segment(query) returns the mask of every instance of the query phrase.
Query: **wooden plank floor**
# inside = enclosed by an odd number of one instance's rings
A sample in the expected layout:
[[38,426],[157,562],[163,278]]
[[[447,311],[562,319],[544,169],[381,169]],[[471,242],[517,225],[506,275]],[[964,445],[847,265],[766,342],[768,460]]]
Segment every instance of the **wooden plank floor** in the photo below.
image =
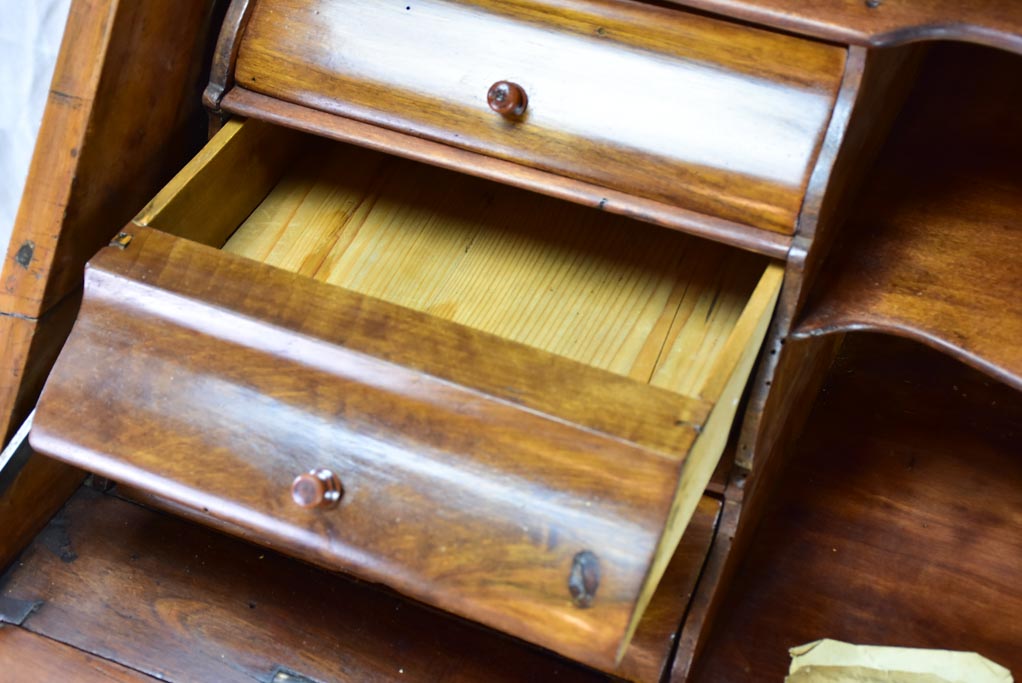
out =
[[827,636],[859,643],[975,650],[1022,676],[1022,395],[957,362],[915,343],[867,335],[850,335],[785,473],[785,487],[773,500],[723,608],[694,680],[700,683],[782,680],[789,662],[787,648]]

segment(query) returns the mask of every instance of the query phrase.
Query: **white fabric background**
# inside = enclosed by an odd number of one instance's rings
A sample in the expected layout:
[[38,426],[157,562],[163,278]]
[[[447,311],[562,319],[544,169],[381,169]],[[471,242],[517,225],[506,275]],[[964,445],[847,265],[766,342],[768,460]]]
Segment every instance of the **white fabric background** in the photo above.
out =
[[46,101],[53,70],[71,0],[0,0],[0,253],[5,255]]

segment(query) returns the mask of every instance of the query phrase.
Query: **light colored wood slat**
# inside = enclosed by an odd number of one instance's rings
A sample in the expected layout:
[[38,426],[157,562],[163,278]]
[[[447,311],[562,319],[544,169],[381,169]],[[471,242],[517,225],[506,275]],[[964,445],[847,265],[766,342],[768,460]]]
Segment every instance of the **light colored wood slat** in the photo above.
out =
[[466,176],[338,144],[321,147],[296,163],[225,245],[226,250],[497,335],[684,394],[696,394],[716,366],[715,359],[731,335],[765,267],[766,259],[699,239]]
[[[137,225],[151,227],[198,242],[217,247],[222,246],[238,224],[247,217],[277,183],[287,166],[303,147],[306,139],[299,133],[256,121],[233,120],[229,122],[140,212],[132,221]],[[244,178],[244,182],[236,182],[228,193],[218,180],[223,178]]]

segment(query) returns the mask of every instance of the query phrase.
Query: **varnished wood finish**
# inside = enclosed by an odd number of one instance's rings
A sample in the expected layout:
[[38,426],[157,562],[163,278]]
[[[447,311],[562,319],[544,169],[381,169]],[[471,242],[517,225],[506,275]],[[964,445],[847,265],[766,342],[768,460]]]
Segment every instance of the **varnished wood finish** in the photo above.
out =
[[220,103],[226,91],[234,85],[233,76],[239,46],[239,38],[244,32],[250,14],[251,0],[231,0],[221,26],[212,60],[209,82],[203,93],[203,103],[215,116],[220,110]]
[[1022,6],[1015,0],[914,0],[910,2],[893,0],[720,0],[666,0],[674,3],[831,41],[878,47],[900,45],[919,41],[948,40],[974,42],[1022,54]]
[[[4,584],[5,597],[44,603],[24,624],[28,629],[171,681],[233,681],[269,680],[278,667],[324,681],[406,680],[411,681],[517,681],[528,680],[605,681],[606,677],[529,646],[399,598],[377,588],[326,572],[196,526],[84,488],[27,552]],[[646,683],[658,681],[668,658],[677,626],[706,552],[719,504],[705,497],[665,580],[639,631],[616,675]]]
[[[403,4],[362,0],[263,0],[255,5],[240,46],[235,77],[241,87],[279,99],[371,123],[725,219],[788,234],[792,232],[815,156],[831,113],[843,68],[843,49],[667,9],[622,1],[575,0],[453,3],[442,0],[424,0]],[[528,94],[529,108],[520,121],[510,122],[487,107],[486,92],[498,80],[514,81]]]
[[774,451],[789,447],[781,432],[796,436],[822,379],[837,346],[822,344],[802,344],[796,350],[784,347],[794,322],[803,309],[831,247],[858,201],[861,186],[910,88],[919,53],[915,48],[868,52],[854,47],[850,52],[842,87],[819,159],[813,174],[798,227],[786,263],[785,284],[767,343],[768,349],[751,389],[750,398],[737,453],[737,463],[745,470],[754,471],[754,459],[770,460]]
[[[109,239],[202,144],[206,126],[198,97],[208,74],[205,57],[210,35],[222,12],[217,3],[204,0],[158,0],[142,2],[103,1],[73,3],[40,129],[38,146],[32,160],[0,286],[0,311],[37,318],[81,283],[83,264]],[[25,266],[18,261],[17,253],[29,242],[34,246]]]
[[706,649],[695,683],[782,680],[789,662],[787,647],[825,637],[863,643],[975,651],[1017,672],[1022,670],[1022,624],[1017,617],[1022,610],[1022,537],[1018,532],[1022,519],[1022,398],[1016,391],[923,346],[890,337],[851,334],[781,480],[781,490],[765,511],[759,531]]
[[[813,173],[799,225],[786,266],[785,283],[757,374],[753,381],[737,446],[736,464],[725,492],[725,517],[711,557],[712,579],[701,582],[696,599],[702,626],[698,631],[687,626],[684,637],[693,639],[692,653],[700,651],[724,594],[775,489],[794,440],[798,437],[841,339],[793,340],[789,336],[793,320],[801,308],[831,245],[854,202],[859,185],[906,95],[918,54],[914,48],[869,52],[853,47],[846,63],[846,72],[821,153]],[[692,663],[679,660],[675,667],[676,679],[684,677]]]
[[854,330],[878,330],[911,337],[946,351],[1022,390],[1022,207],[1022,173],[1018,170],[1022,151],[1022,105],[1021,58],[978,47],[948,45],[933,49],[909,104],[873,172],[843,244],[826,265],[834,277],[819,290],[795,333],[806,336]]
[[71,293],[39,319],[32,319],[11,315],[0,315],[0,378],[4,378],[0,383],[0,444],[6,444],[7,440],[32,409],[48,373],[60,350],[73,324],[78,311],[81,295],[79,290]]
[[[109,248],[90,265],[82,314],[42,399],[32,436],[34,447],[262,534],[263,540],[325,565],[341,568],[593,664],[612,666],[658,576],[657,545],[669,515],[684,529],[717,460],[685,457],[713,402],[672,393],[349,292],[139,227],[127,250]],[[289,487],[296,470],[329,466],[344,480],[345,494],[337,514],[311,516],[291,503]],[[567,591],[572,558],[586,550],[600,557],[598,596],[585,611],[572,605]],[[757,346],[750,328],[724,346],[733,366],[713,371],[712,379],[729,373],[722,395],[742,385],[740,349]],[[773,300],[765,291],[753,318],[767,318]],[[107,407],[102,416],[85,405],[84,396]],[[733,413],[734,401],[718,406]],[[701,441],[716,429],[708,423]]]
[[30,632],[17,626],[0,625],[0,671],[5,679],[11,681],[30,681],[38,683],[65,681],[74,681],[82,683],[153,683],[157,680],[146,675]]
[[374,150],[477,176],[664,227],[695,235],[778,259],[785,259],[792,239],[779,233],[755,228],[561,176],[526,166],[477,154],[420,138],[282,101],[235,87],[225,97],[222,104],[225,111],[312,133],[319,136],[356,144]]

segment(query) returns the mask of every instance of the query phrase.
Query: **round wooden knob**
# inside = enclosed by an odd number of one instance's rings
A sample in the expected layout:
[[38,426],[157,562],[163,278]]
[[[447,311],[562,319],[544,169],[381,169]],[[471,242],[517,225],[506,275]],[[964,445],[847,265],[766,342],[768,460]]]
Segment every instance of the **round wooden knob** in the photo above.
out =
[[487,101],[491,109],[505,117],[518,117],[524,113],[528,104],[528,99],[524,90],[520,85],[507,81],[498,81],[491,86],[487,94]]
[[329,470],[321,468],[301,474],[294,479],[291,489],[292,498],[297,505],[307,509],[320,508],[330,508],[337,505],[343,493],[343,489],[339,478]]

